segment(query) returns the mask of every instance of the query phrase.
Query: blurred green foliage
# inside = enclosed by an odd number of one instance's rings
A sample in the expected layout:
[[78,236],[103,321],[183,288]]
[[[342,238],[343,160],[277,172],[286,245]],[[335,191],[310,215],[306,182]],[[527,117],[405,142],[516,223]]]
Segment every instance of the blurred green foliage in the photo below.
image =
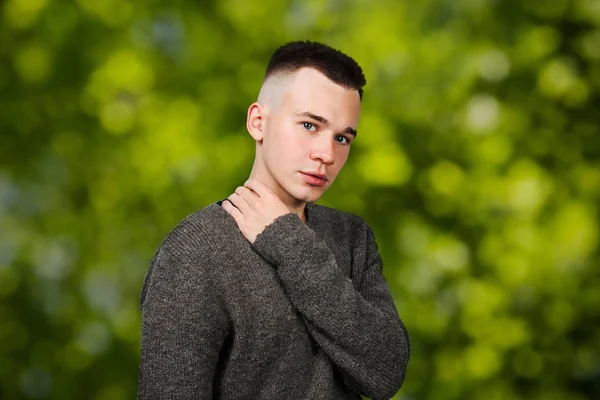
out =
[[600,399],[600,283],[598,239],[600,187],[600,0],[483,0],[365,1],[353,0],[172,2],[117,0],[4,0],[0,5],[0,398],[120,400],[135,397],[140,337],[139,293],[149,259],[169,230],[189,213],[226,196],[248,176],[254,156],[254,143],[244,129],[246,108],[256,97],[270,53],[286,41],[306,38],[323,41],[352,55],[363,67],[368,79],[358,137],[344,171],[320,203],[360,215],[374,228],[385,264],[385,274],[411,336],[413,350],[406,381],[397,399]]

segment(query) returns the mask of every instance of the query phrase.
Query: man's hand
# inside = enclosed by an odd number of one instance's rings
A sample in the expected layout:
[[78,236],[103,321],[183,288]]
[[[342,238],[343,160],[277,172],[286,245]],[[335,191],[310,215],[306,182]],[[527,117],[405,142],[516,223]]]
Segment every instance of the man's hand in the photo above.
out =
[[259,181],[254,179],[250,179],[245,182],[244,186],[237,187],[235,191],[222,204],[223,208],[234,218],[241,232],[250,243],[254,243],[257,236],[269,225],[277,218],[291,212],[287,206],[267,187]]

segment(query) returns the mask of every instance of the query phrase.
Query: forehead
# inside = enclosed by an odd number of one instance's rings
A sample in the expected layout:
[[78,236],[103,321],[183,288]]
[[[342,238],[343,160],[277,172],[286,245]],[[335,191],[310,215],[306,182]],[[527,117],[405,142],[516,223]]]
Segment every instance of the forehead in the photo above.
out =
[[345,88],[332,81],[319,71],[311,68],[303,68],[289,76],[283,90],[282,105],[285,113],[299,113],[308,111],[323,116],[333,123],[356,128],[360,113],[360,97],[357,90]]

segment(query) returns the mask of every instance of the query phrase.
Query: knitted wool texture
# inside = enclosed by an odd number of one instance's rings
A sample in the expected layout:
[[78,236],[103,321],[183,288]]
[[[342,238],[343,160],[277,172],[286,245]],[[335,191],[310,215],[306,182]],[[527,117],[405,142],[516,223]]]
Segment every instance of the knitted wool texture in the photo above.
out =
[[317,204],[306,204],[307,221],[305,225],[295,212],[281,216],[264,229],[252,245],[242,234],[235,221],[221,206],[222,201],[217,201],[188,216],[169,233],[150,262],[141,293],[142,327],[141,352],[138,382],[138,399],[361,399],[361,394],[375,400],[390,399],[403,383],[410,352],[409,339],[382,274],[383,265],[373,231],[360,217]]

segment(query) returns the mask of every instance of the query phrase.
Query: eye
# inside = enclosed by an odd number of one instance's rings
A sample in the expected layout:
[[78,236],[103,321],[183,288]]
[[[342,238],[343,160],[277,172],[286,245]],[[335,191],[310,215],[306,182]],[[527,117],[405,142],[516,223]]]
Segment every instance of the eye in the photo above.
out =
[[303,122],[303,127],[307,130],[312,131],[316,131],[317,127],[313,124],[308,122]]
[[345,140],[345,142],[343,142],[337,141],[340,143],[347,145],[349,145],[351,141],[346,137],[341,135],[339,135],[335,137],[340,138],[341,138]]

